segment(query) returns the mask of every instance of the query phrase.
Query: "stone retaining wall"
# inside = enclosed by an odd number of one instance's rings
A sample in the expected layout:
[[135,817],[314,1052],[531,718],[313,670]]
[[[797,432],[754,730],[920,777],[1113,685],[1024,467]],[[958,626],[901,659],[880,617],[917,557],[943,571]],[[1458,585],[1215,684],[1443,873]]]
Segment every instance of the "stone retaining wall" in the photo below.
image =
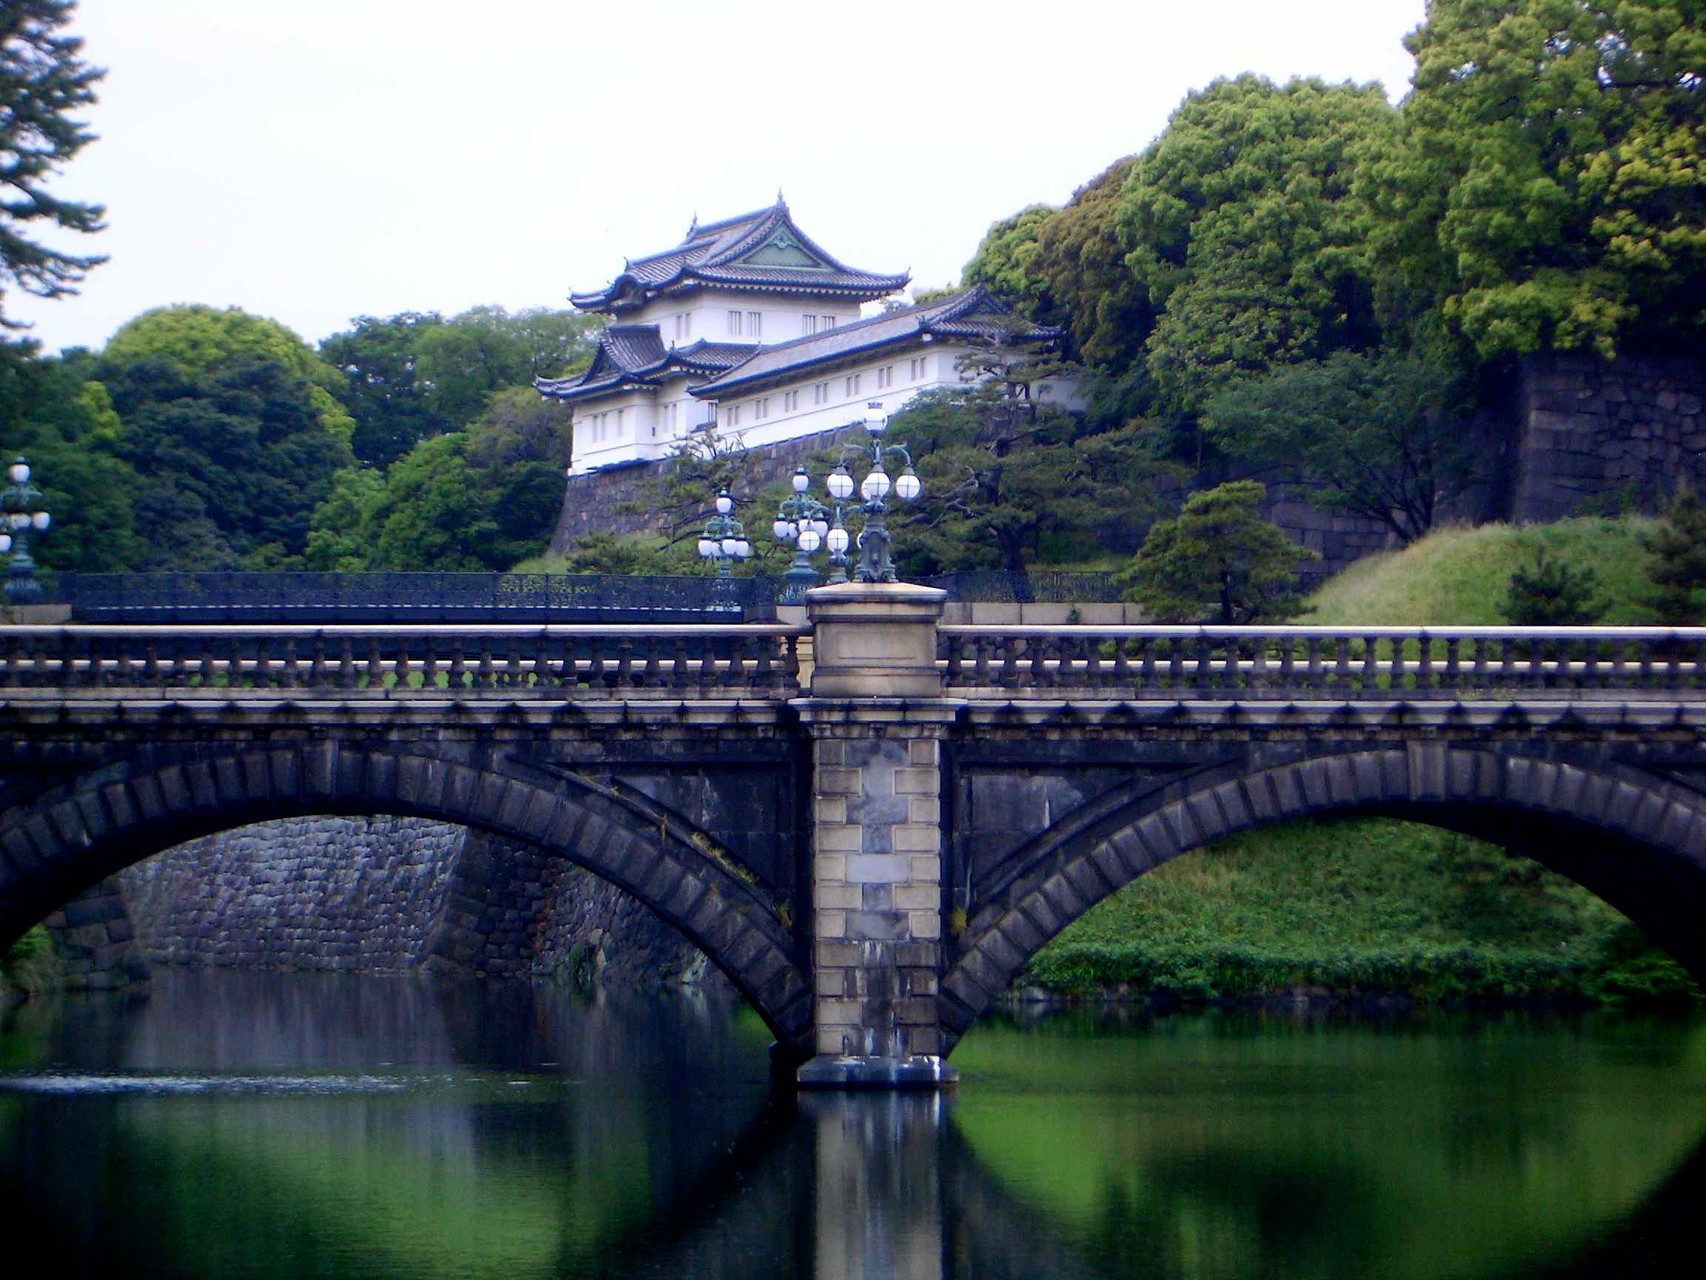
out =
[[[1443,519],[1471,523],[1501,520],[1527,524],[1607,511],[1654,510],[1684,476],[1698,489],[1706,489],[1706,360],[1630,355],[1611,362],[1583,353],[1546,353],[1521,360],[1463,429],[1466,445],[1479,460],[1480,482],[1446,509]],[[668,475],[677,464],[668,460],[571,477],[550,550],[565,553],[590,531],[632,535],[651,527],[645,494],[648,479]],[[1266,514],[1296,542],[1323,556],[1308,576],[1328,575],[1369,553],[1395,545],[1389,530],[1376,521],[1322,511],[1272,480]],[[745,481],[753,492],[784,479],[812,453],[829,448],[849,432],[844,428],[750,451]],[[1136,551],[1141,529],[1105,530],[1106,550],[1121,555]],[[1176,495],[1235,477],[1230,473],[1202,473]]]
[[695,980],[709,977],[704,955],[631,896],[573,865],[477,832],[426,820],[380,816],[301,818],[266,822],[188,843],[127,869],[69,905],[49,922],[58,949],[92,985],[139,976],[140,962],[206,967],[394,972],[423,967],[483,976]]

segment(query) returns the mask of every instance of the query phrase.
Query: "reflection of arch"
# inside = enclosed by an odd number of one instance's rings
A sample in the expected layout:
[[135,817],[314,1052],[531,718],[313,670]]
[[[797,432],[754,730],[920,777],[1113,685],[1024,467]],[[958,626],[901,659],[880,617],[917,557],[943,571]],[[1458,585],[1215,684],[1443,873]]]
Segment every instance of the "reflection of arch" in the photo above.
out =
[[265,819],[318,814],[395,814],[424,817],[481,829],[571,860],[631,893],[704,951],[752,1002],[782,1043],[805,1055],[810,1045],[810,993],[789,928],[774,909],[705,835],[639,813],[590,781],[547,776],[493,752],[461,751],[468,762],[432,754],[433,742],[393,746],[310,740],[231,747],[157,747],[58,785],[7,811],[0,820],[0,943],[5,945],[66,899],[124,867],[185,841]]
[[1189,785],[1145,794],[1073,831],[1070,818],[1032,843],[1017,874],[969,920],[956,961],[943,979],[940,1006],[945,1036],[952,1044],[1048,940],[1102,899],[1163,862],[1238,831],[1306,815],[1366,813],[1423,821],[1502,843],[1572,878],[1630,917],[1706,986],[1706,935],[1697,926],[1706,910],[1706,803],[1699,795],[1649,774],[1583,768],[1551,760],[1431,744],[1320,757],[1239,776],[1233,768],[1204,774]]

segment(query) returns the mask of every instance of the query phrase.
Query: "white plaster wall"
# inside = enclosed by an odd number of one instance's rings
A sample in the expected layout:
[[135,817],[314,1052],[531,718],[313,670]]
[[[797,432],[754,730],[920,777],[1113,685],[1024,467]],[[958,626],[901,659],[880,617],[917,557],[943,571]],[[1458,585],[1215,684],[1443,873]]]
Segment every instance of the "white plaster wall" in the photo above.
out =
[[[849,301],[802,298],[781,300],[733,292],[706,291],[683,298],[658,298],[623,319],[622,323],[656,324],[665,346],[688,345],[691,341],[742,342],[773,344],[805,336],[804,316],[810,314],[817,318],[822,332],[822,316],[832,316],[836,327],[860,318],[859,304]],[[676,316],[691,315],[691,336],[677,336]],[[761,336],[753,336],[747,319],[751,312],[761,313]],[[743,329],[738,335],[731,332],[729,320],[729,311],[740,311]]]

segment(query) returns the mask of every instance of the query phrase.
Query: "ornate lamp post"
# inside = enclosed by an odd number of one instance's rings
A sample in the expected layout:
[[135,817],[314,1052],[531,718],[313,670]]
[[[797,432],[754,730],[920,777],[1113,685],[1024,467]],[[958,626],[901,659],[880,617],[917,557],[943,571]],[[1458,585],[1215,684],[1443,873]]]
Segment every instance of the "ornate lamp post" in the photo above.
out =
[[35,603],[42,598],[42,588],[35,576],[35,564],[29,553],[30,535],[45,533],[51,522],[51,515],[42,507],[43,495],[30,481],[31,470],[25,458],[19,456],[10,466],[7,473],[10,484],[0,493],[0,554],[11,553],[4,589],[6,603],[19,605]]
[[733,501],[725,487],[716,496],[716,514],[708,520],[704,532],[697,545],[699,554],[704,558],[715,562],[718,579],[732,578],[732,561],[749,558],[752,548],[746,537],[742,523],[732,515]]
[[[844,445],[842,459],[827,480],[828,491],[838,505],[836,526],[828,536],[833,539],[839,524],[839,505],[852,496],[855,484],[848,468],[849,459],[862,457],[868,446],[870,453],[870,470],[857,487],[866,524],[856,543],[861,555],[853,576],[858,582],[894,582],[898,580],[890,553],[890,538],[883,518],[888,509],[885,501],[891,490],[901,500],[909,503],[922,494],[922,484],[913,469],[911,456],[903,445],[883,446],[880,439],[889,419],[880,402],[869,402],[864,421],[870,444],[855,442]],[[900,475],[891,481],[884,465],[884,458],[897,455],[904,465]]]
[[785,604],[803,603],[805,593],[817,580],[818,574],[811,560],[831,533],[826,507],[809,494],[810,479],[804,466],[797,468],[792,478],[793,494],[781,502],[771,533],[780,544],[792,542],[795,546],[794,560],[784,576],[784,588],[779,602]]

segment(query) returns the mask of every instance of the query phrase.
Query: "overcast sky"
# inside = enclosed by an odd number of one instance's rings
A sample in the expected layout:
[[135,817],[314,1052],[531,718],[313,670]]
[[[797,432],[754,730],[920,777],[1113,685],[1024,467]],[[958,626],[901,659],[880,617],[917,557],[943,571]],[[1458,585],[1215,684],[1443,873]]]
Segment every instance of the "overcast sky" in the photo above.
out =
[[873,0],[830,4],[679,0],[81,0],[72,30],[86,39],[85,58],[108,71],[89,121],[99,136],[53,185],[57,194],[106,203],[109,230],[76,246],[110,255],[76,297],[45,303],[8,291],[7,314],[30,320],[47,349],[100,343],[145,308],[182,301],[237,307],[278,319],[314,342],[364,314],[566,304],[567,292],[606,284],[624,260],[677,244],[695,214],[708,221],[768,205],[781,188],[802,228],[847,263],[879,272],[909,269],[921,286],[954,282],[990,222],[1033,202],[1059,203],[1114,160],[1147,145],[1188,90],[1240,72],[1382,82],[1397,101],[1413,68],[1400,40],[1423,19],[1424,0],[1025,0]]

